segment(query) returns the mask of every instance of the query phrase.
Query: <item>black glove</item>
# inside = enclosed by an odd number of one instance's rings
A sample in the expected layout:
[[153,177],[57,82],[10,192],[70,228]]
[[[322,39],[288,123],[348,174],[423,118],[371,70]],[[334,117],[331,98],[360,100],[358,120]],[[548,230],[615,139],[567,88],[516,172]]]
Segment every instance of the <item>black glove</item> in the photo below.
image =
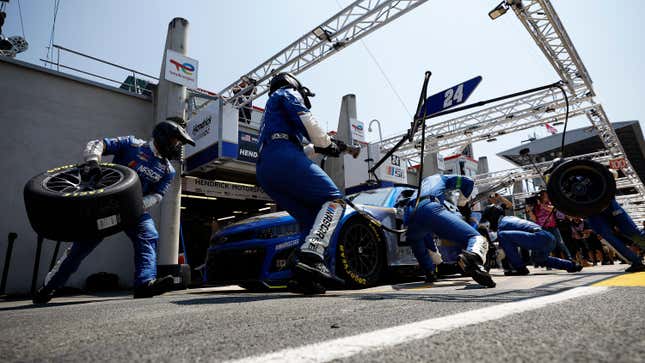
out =
[[315,146],[314,149],[316,153],[318,153],[329,156],[335,157],[339,157],[342,151],[335,140],[332,140],[331,144],[327,147],[323,148]]
[[80,173],[82,181],[88,181],[94,179],[100,178],[101,174],[101,168],[97,160],[90,160],[80,166]]

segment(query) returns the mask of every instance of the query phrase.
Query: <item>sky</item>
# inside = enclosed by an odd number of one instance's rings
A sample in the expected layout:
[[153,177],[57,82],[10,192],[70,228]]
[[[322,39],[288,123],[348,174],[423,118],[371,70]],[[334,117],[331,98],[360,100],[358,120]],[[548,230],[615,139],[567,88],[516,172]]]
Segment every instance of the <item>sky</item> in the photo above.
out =
[[[424,71],[433,71],[428,94],[432,94],[478,75],[484,78],[467,103],[470,103],[551,83],[558,80],[555,72],[512,11],[494,21],[486,15],[500,0],[430,0],[422,5],[299,75],[300,81],[316,93],[311,110],[326,130],[336,129],[342,95],[356,94],[358,118],[366,123],[374,119],[380,120],[384,137],[403,133],[408,127],[418,99]],[[350,0],[210,0],[159,1],[147,0],[60,0],[53,43],[158,77],[168,21],[177,16],[189,20],[188,56],[199,60],[199,87],[217,92],[338,12]],[[594,88],[611,121],[639,120],[645,130],[645,92],[641,86],[644,80],[641,60],[645,58],[644,25],[645,0],[554,0],[552,3],[594,82]],[[51,36],[55,0],[10,0],[6,10],[8,17],[2,32],[8,36],[22,34],[18,3],[21,7],[25,36],[30,45],[30,49],[16,58],[41,66]],[[494,154],[516,146],[534,132],[546,137],[546,130],[541,127],[502,137],[493,143],[481,142],[474,145],[475,157],[488,156],[491,171],[513,167]],[[61,63],[121,80],[126,74],[71,55],[61,57]],[[569,129],[590,125],[584,116],[570,120]],[[379,140],[378,131],[367,133],[368,141]],[[259,98],[254,104],[262,107],[267,98]]]

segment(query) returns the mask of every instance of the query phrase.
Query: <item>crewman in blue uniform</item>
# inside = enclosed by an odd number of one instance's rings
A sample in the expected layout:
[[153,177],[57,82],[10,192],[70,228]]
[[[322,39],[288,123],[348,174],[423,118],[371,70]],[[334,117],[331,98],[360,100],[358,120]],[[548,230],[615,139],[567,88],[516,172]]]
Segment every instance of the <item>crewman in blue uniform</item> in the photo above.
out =
[[[181,126],[172,121],[164,121],[157,124],[153,131],[152,140],[144,141],[133,136],[129,136],[89,141],[83,152],[84,163],[80,169],[82,180],[88,180],[101,177],[101,168],[99,162],[102,155],[114,155],[113,163],[127,166],[137,172],[142,187],[144,214],[140,217],[138,224],[125,230],[133,245],[135,270],[134,283],[134,298],[151,297],[165,292],[174,285],[172,276],[156,279],[156,247],[159,236],[153,220],[147,211],[161,201],[175,175],[175,171],[169,160],[180,159],[182,144],[196,145],[192,139]],[[47,274],[43,286],[37,290],[32,301],[37,304],[47,303],[52,297],[55,290],[61,287],[78,268],[83,259],[99,244],[101,240],[75,242],[57,262],[53,269]]]
[[298,221],[302,234],[308,233],[299,249],[294,267],[296,285],[291,285],[295,291],[306,293],[325,293],[323,282],[336,279],[325,265],[325,252],[334,231],[346,208],[341,192],[325,172],[307,156],[303,150],[303,144],[311,142],[318,153],[336,157],[347,147],[344,143],[332,139],[320,126],[310,111],[311,105],[309,98],[315,96],[290,73],[279,73],[270,80],[269,98],[266,104],[258,142],[259,146],[259,157],[256,167],[256,175],[260,186],[274,201]]
[[538,224],[512,216],[505,216],[503,208],[498,205],[489,205],[484,209],[480,223],[483,224],[487,222],[491,231],[496,232],[499,244],[513,269],[504,273],[508,276],[523,275],[530,274],[518,250],[518,246],[531,251],[534,262],[543,266],[548,267],[565,270],[570,273],[582,271],[582,266],[572,261],[549,256],[549,253],[555,248],[556,240],[554,236],[549,232],[541,228]]
[[638,272],[645,271],[645,267],[641,258],[629,248],[625,244],[614,232],[614,227],[618,228],[620,234],[626,237],[641,247],[645,249],[645,229],[639,229],[635,224],[631,218],[617,202],[614,198],[609,206],[604,210],[598,214],[587,217],[586,219],[592,230],[602,237],[620,254],[631,262],[631,266],[626,269],[625,272]]
[[440,238],[463,244],[464,250],[459,256],[459,264],[466,274],[470,276],[478,283],[486,287],[495,287],[495,283],[483,266],[485,262],[488,249],[488,241],[474,228],[465,221],[460,214],[449,210],[444,206],[446,190],[455,190],[459,192],[459,206],[467,205],[468,200],[474,189],[474,181],[466,176],[436,174],[423,179],[419,193],[420,197],[417,205],[417,191],[413,194],[405,211],[404,221],[408,224],[406,238],[412,249],[415,256],[426,275],[426,281],[431,282],[437,278],[434,274],[435,264],[427,250],[437,250],[426,245],[427,237],[433,234]]

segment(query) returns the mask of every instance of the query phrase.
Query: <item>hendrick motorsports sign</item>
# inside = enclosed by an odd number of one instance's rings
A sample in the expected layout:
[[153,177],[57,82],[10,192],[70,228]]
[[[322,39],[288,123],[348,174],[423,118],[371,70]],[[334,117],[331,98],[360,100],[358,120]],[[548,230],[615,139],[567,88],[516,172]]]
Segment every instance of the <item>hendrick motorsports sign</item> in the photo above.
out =
[[202,179],[191,177],[184,177],[182,180],[182,190],[187,192],[198,193],[219,198],[240,199],[248,199],[272,201],[272,200],[260,187],[250,185]]

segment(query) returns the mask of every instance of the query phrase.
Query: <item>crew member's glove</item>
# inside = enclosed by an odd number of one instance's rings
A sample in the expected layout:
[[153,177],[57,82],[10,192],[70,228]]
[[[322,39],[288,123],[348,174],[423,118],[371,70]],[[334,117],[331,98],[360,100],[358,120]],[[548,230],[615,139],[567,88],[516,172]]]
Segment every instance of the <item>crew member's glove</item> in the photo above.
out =
[[82,181],[88,181],[100,177],[101,173],[101,168],[97,160],[90,160],[80,166],[80,173]]
[[314,149],[317,153],[328,156],[337,157],[339,157],[342,151],[338,144],[336,140],[332,140],[331,144],[328,146],[324,148],[319,147],[315,146]]

